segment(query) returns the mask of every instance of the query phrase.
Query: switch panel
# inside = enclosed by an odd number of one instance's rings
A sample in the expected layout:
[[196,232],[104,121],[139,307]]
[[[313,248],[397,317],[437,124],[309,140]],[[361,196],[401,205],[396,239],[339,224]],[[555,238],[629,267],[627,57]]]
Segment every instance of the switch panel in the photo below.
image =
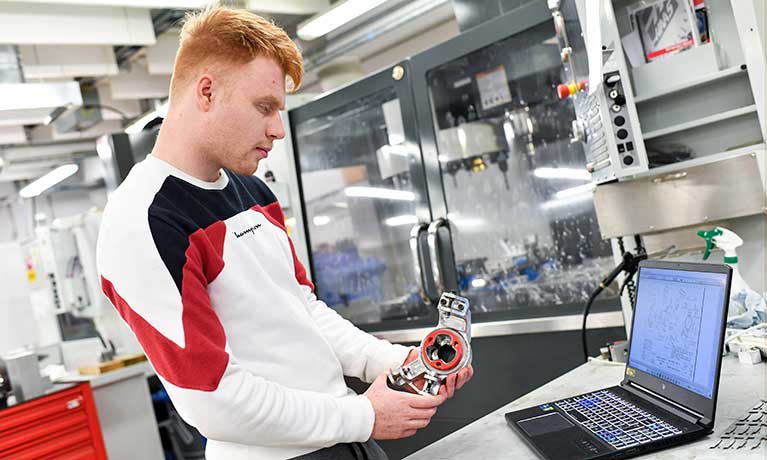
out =
[[630,110],[628,101],[634,99],[627,99],[623,80],[618,70],[605,73],[603,79],[589,96],[577,102],[576,109],[582,126],[587,147],[587,168],[592,175],[592,180],[596,183],[602,183],[644,172],[647,168],[643,149],[636,148],[641,141],[634,135],[639,126],[637,120],[631,120],[636,117],[635,110]]

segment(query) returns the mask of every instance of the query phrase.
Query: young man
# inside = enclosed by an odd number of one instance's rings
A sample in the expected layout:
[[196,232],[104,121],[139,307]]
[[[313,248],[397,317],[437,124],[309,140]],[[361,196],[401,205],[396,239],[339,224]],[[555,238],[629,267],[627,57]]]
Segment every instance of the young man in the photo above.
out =
[[[415,350],[388,343],[360,331],[318,300],[286,232],[281,207],[267,187],[253,175],[260,160],[267,157],[274,141],[284,137],[279,111],[283,109],[287,78],[295,89],[302,79],[302,59],[295,45],[279,27],[249,12],[214,7],[190,17],[183,28],[171,84],[170,107],[152,154],[135,166],[119,189],[112,195],[105,210],[97,250],[103,290],[135,334],[182,417],[208,438],[206,454],[209,460],[312,458],[386,458],[371,439],[394,439],[409,436],[427,425],[439,405],[472,376],[471,368],[450,377],[439,396],[429,397],[390,390],[384,377],[387,369],[415,359]],[[344,384],[344,374],[374,382],[363,396],[356,395]]]

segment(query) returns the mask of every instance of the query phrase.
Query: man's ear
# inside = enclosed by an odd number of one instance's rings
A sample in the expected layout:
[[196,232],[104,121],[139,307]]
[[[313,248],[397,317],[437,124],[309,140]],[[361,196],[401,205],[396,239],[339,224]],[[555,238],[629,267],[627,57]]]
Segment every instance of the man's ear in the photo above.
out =
[[202,111],[207,112],[210,110],[213,98],[214,81],[212,76],[208,74],[204,74],[198,78],[195,87],[195,100],[197,105]]

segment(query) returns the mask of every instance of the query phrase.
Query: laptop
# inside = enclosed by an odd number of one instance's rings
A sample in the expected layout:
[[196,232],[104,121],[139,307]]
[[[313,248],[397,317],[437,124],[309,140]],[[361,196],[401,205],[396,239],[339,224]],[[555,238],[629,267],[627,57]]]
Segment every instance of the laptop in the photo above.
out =
[[543,458],[549,460],[576,460],[631,457],[692,441],[713,432],[724,335],[732,272],[730,266],[656,261],[642,261],[639,266],[636,301],[627,364],[623,380],[620,385],[505,414],[508,424]]

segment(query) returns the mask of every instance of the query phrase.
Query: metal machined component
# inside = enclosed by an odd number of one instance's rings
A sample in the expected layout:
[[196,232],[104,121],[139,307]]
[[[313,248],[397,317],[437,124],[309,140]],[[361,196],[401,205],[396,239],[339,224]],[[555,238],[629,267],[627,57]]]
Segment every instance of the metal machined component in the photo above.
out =
[[[468,299],[451,293],[443,293],[438,304],[439,320],[436,328],[428,333],[419,346],[418,358],[410,363],[391,370],[388,377],[390,383],[396,387],[402,388],[409,387],[419,394],[426,395],[436,395],[444,379],[449,375],[458,371],[471,363],[472,355],[470,343],[471,339],[471,318],[470,305]],[[423,384],[420,389],[415,381],[423,375]]]

